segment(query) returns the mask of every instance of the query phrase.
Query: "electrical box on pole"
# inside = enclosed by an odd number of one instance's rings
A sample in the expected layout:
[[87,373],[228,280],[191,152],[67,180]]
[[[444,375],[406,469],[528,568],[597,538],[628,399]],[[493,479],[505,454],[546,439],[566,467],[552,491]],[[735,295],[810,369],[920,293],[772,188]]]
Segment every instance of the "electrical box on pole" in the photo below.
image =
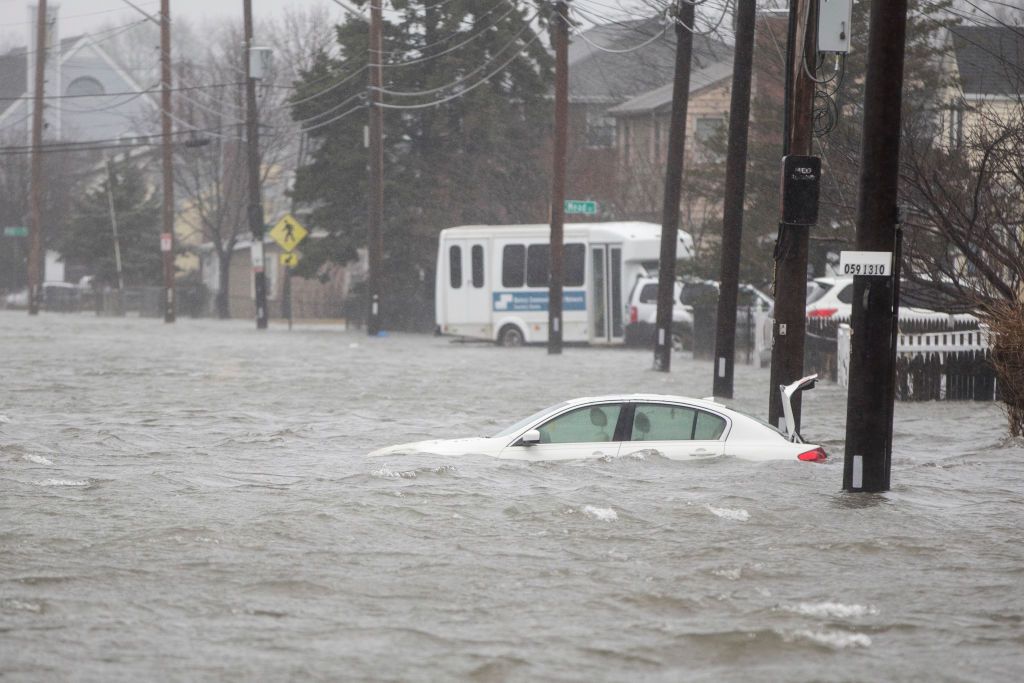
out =
[[821,172],[821,161],[819,157],[800,155],[786,155],[783,159],[782,175],[780,196],[782,200],[781,213],[781,222],[790,225],[810,226],[817,223]]
[[273,59],[273,52],[272,48],[266,47],[249,47],[249,59],[250,77],[256,80],[262,80],[268,77],[272,67]]
[[850,52],[852,11],[853,0],[819,0],[818,7],[818,52],[841,53],[845,54]]

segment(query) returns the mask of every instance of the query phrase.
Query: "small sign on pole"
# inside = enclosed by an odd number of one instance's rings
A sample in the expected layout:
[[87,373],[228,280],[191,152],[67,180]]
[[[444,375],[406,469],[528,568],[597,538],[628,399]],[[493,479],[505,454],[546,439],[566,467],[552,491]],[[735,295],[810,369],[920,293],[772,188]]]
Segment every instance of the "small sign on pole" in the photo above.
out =
[[4,237],[28,237],[28,228],[23,226],[10,226],[4,228]]
[[870,251],[841,251],[840,258],[839,274],[845,276],[890,276],[892,272],[892,252]]
[[172,251],[173,239],[171,233],[161,233],[160,242],[161,252],[168,252]]
[[289,268],[293,268],[297,266],[299,261],[299,255],[295,252],[287,252],[279,254],[279,260],[281,265]]
[[586,200],[564,200],[564,210],[566,214],[597,215],[597,202]]

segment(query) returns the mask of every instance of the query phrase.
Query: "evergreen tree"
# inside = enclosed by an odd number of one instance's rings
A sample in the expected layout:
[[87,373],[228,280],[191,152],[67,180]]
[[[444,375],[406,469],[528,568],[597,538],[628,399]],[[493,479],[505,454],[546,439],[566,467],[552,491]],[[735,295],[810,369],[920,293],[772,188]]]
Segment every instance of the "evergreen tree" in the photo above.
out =
[[[385,210],[384,214],[385,324],[394,327],[429,323],[438,230],[459,224],[543,221],[547,216],[547,162],[543,153],[550,130],[549,93],[551,61],[534,28],[543,20],[534,6],[521,1],[453,0],[428,6],[397,0],[392,4],[398,15],[384,22],[384,103],[404,108],[385,108]],[[298,84],[293,103],[293,118],[304,123],[312,149],[310,162],[298,170],[294,194],[309,226],[326,230],[330,238],[307,244],[298,273],[312,277],[326,261],[349,262],[366,243],[368,180],[364,137],[368,42],[368,27],[365,20],[354,18],[337,27],[339,56],[321,55]],[[421,93],[407,97],[395,93]]]
[[144,176],[128,160],[111,164],[110,173],[97,188],[87,193],[77,204],[73,217],[57,246],[65,259],[86,266],[93,275],[97,284],[114,286],[118,284],[108,190],[112,193],[117,222],[124,283],[129,286],[161,284],[162,278],[162,256],[159,248],[160,232],[160,197],[151,195],[144,181]]

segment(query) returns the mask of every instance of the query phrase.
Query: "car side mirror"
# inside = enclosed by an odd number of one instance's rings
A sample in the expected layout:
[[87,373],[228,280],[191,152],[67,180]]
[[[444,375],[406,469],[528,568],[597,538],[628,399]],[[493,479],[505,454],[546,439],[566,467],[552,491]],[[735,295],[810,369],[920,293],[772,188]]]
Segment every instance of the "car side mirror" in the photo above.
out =
[[538,444],[541,442],[541,436],[539,430],[535,429],[532,429],[525,432],[520,439],[520,443],[525,446],[530,446]]

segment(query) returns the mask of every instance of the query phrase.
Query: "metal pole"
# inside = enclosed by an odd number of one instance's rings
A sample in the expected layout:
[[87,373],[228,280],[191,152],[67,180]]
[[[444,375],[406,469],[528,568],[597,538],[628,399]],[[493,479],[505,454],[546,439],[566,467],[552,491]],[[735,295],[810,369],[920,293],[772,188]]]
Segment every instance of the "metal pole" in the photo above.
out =
[[160,32],[161,30],[161,88],[162,172],[163,195],[162,212],[162,236],[161,245],[163,261],[164,299],[164,323],[173,323],[175,319],[175,299],[174,278],[175,274],[174,255],[174,195],[172,153],[171,89],[172,85],[169,0],[161,0]]
[[684,160],[686,127],[695,8],[693,3],[686,0],[679,0],[674,9],[676,43],[676,56],[674,68],[673,94],[668,143],[668,153],[662,219],[656,325],[657,331],[654,353],[654,370],[670,372],[672,344],[672,321],[678,234],[680,215],[680,202]]
[[39,0],[37,11],[35,73],[33,100],[30,211],[30,240],[27,270],[28,284],[28,313],[35,316],[39,314],[42,287],[42,227],[41,202],[42,164],[41,149],[43,124],[43,103],[45,79],[46,33],[47,0]]
[[118,282],[119,295],[123,294],[124,284],[123,278],[121,254],[115,206],[113,194],[113,175],[109,158],[106,162],[108,180],[108,186],[107,191],[109,210],[111,221],[114,246],[115,264]]
[[383,209],[383,110],[381,106],[382,68],[382,0],[370,0],[369,73],[370,97],[369,122],[369,193],[367,246],[368,254],[368,303],[367,332],[369,336],[377,336],[381,330],[380,313],[380,293],[382,278],[381,272],[383,244],[382,233]]
[[564,212],[568,119],[568,47],[569,37],[568,4],[560,0],[555,3],[552,21],[552,40],[555,53],[554,151],[551,198],[550,243],[550,264],[548,332],[548,354],[561,354],[563,337],[562,315],[563,310],[564,254]]
[[756,0],[738,0],[736,8],[736,29],[732,87],[729,120],[729,136],[724,197],[719,296],[717,315],[713,388],[713,396],[732,399],[733,389],[739,273],[744,208],[753,54],[755,32]]
[[[780,224],[775,250],[775,298],[771,370],[769,386],[769,422],[777,426],[783,418],[781,397],[778,387],[803,377],[806,322],[806,286],[808,255],[808,227]],[[794,39],[787,44],[787,116],[783,154],[810,155],[812,146],[812,113],[815,84],[806,73],[816,63],[816,34],[812,0],[793,0],[790,7],[790,35]],[[794,421],[793,430],[799,431],[801,411],[801,394],[797,393],[791,400]]]
[[[871,4],[859,191],[856,250],[898,252],[897,242],[899,160],[903,75],[906,34],[907,0],[891,0]],[[851,350],[843,486],[846,491],[885,491],[890,487],[893,372],[895,368],[892,352],[895,300],[898,268],[892,277],[857,276],[854,280]]]
[[253,24],[251,0],[243,0],[244,17],[246,104],[246,127],[248,182],[248,218],[253,241],[252,248],[254,284],[257,329],[267,329],[268,322],[267,294],[263,242],[265,228],[261,195],[258,116],[256,93],[256,82],[251,73],[251,49],[253,45]]

